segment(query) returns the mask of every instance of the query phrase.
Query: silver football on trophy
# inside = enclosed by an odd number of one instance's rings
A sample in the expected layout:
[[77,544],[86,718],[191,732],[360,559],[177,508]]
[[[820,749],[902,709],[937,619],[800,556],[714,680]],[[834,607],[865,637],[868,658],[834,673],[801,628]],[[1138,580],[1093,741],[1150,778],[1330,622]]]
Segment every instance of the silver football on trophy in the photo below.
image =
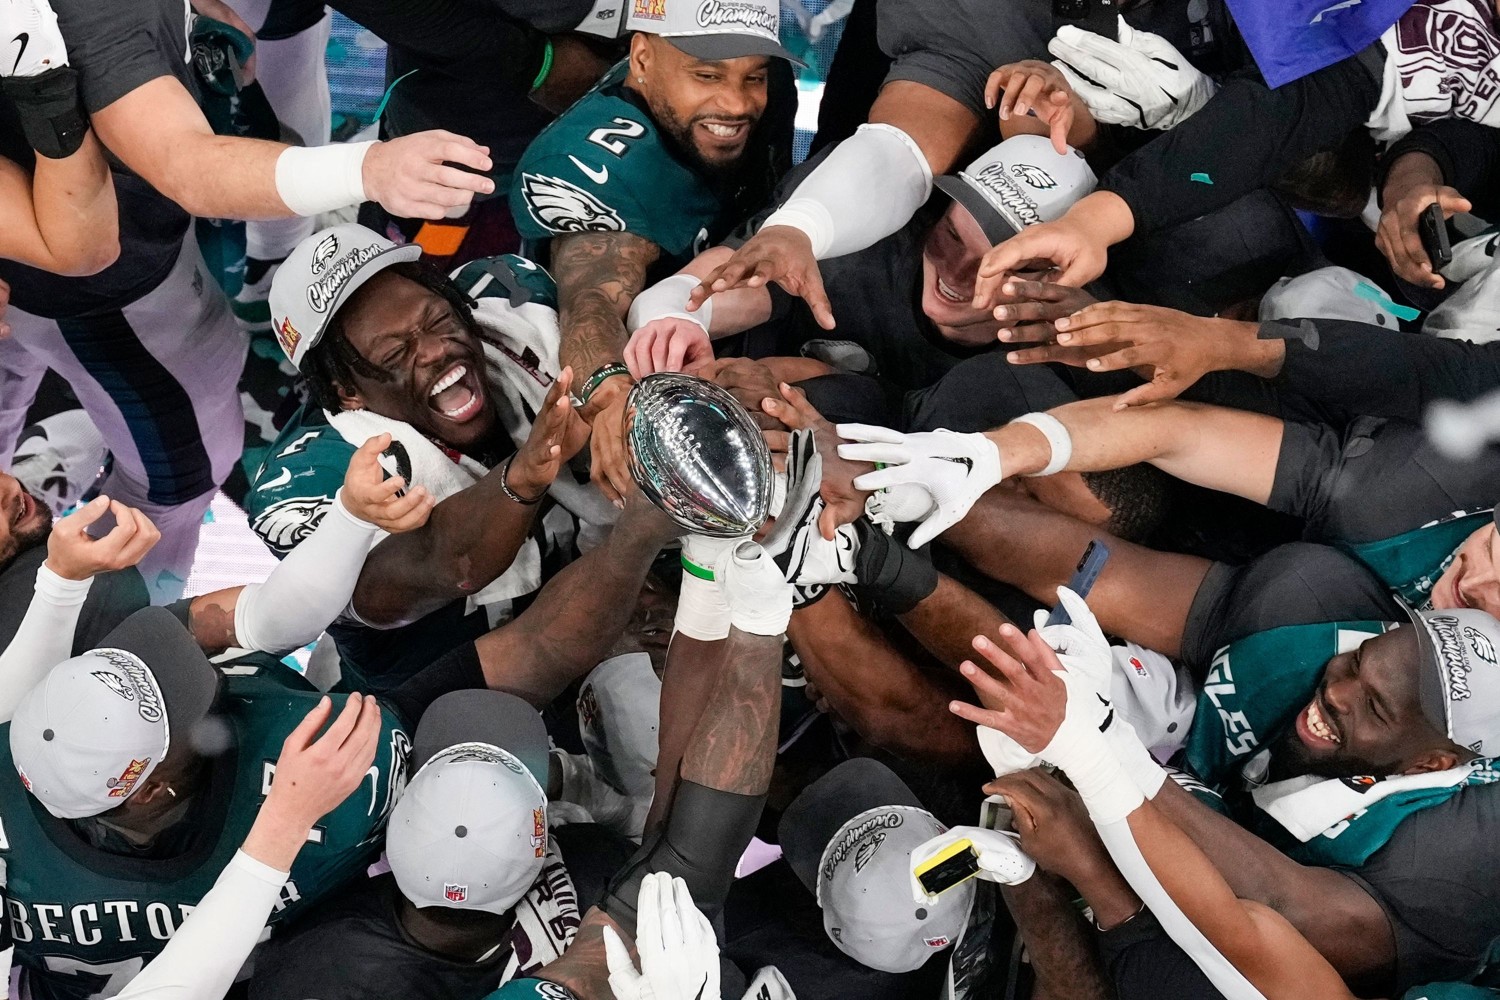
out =
[[747,411],[728,391],[706,380],[678,373],[659,373],[646,376],[633,388],[627,402],[625,435],[632,475],[645,496],[681,526],[699,534],[717,537],[735,537],[755,532],[768,516],[772,493],[773,471],[769,450],[762,433]]

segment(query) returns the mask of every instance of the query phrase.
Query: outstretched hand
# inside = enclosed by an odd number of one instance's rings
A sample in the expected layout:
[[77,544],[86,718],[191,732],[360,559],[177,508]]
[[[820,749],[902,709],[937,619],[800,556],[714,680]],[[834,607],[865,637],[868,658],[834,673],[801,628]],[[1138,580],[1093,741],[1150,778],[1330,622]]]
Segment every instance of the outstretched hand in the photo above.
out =
[[973,687],[982,708],[960,701],[949,702],[950,712],[970,722],[995,729],[1009,736],[1028,752],[1038,754],[1051,743],[1066,714],[1068,693],[1060,673],[1064,668],[1057,655],[1035,629],[1024,635],[1016,627],[1007,623],[999,627],[999,635],[1017,655],[1013,655],[983,635],[975,637],[972,645],[986,665],[983,669],[970,659],[960,664],[960,671]]
[[[761,402],[761,409],[793,430],[812,429],[817,452],[822,460],[822,483],[820,491],[825,507],[817,523],[824,539],[833,540],[840,525],[853,523],[863,514],[870,492],[854,487],[855,478],[875,470],[872,464],[846,460],[838,455],[840,439],[834,426],[813,407],[802,390],[783,383],[779,386],[780,398],[768,397]],[[785,456],[789,450],[790,436],[788,432],[768,431],[764,433],[774,455]]]
[[526,441],[516,454],[509,469],[508,486],[523,497],[540,497],[556,478],[563,464],[573,458],[590,438],[591,429],[571,403],[570,392],[574,377],[573,369],[566,366],[549,390]]
[[789,293],[805,300],[819,325],[827,331],[835,328],[835,320],[809,237],[796,227],[777,225],[764,227],[733,254],[730,259],[709,273],[689,295],[688,311],[695,311],[713,294],[741,287],[759,287],[774,281]]

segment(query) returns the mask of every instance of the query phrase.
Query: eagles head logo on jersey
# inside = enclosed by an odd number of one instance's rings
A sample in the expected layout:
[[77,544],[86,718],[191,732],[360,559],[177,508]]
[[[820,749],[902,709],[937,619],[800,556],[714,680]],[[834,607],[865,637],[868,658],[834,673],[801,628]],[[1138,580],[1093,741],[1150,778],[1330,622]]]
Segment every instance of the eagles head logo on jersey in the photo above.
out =
[[560,178],[527,173],[522,176],[522,193],[529,211],[541,226],[558,233],[625,231],[625,222],[616,212],[583,189]]
[[337,236],[330,235],[314,248],[310,265],[314,274],[321,273],[329,262],[337,256],[339,248]]
[[332,502],[332,497],[326,496],[294,498],[274,504],[255,517],[250,527],[265,540],[268,545],[284,554],[289,552],[314,531]]
[[1010,173],[1032,187],[1039,190],[1047,190],[1057,187],[1057,183],[1051,175],[1041,168],[1030,164],[1019,163],[1009,166]]

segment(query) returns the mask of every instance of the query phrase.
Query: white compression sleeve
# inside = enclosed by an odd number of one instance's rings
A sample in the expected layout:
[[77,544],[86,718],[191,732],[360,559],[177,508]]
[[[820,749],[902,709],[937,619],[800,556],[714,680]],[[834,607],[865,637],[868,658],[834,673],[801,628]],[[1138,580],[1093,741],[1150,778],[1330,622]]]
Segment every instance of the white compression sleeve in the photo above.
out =
[[116,996],[121,1000],[218,1000],[225,995],[256,944],[288,875],[238,851],[224,869],[215,884],[178,929],[164,949]]
[[901,229],[930,196],[933,185],[932,171],[921,149],[905,132],[888,124],[865,124],[840,144],[793,191],[786,202],[767,218],[762,228],[783,224],[801,230],[809,237],[816,259],[836,257],[862,250]]
[[8,721],[22,698],[56,665],[71,656],[78,618],[92,584],[92,578],[81,581],[66,579],[51,571],[44,563],[38,569],[33,597],[27,611],[10,644],[0,655],[0,722]]
[[1126,819],[1122,818],[1108,823],[1096,821],[1096,827],[1115,864],[1135,892],[1147,906],[1175,943],[1186,952],[1227,1000],[1267,1000],[1264,996],[1202,933],[1180,909],[1160,882],[1142,854]]
[[367,555],[382,533],[378,527],[353,517],[342,504],[342,488],[311,536],[296,546],[263,583],[247,585],[240,594],[235,607],[235,630],[238,647],[276,653],[297,649],[315,638],[349,606]]
[[701,280],[689,274],[676,274],[662,280],[641,292],[633,301],[628,312],[626,327],[632,333],[658,318],[677,317],[699,324],[706,331],[711,331],[713,298],[707,298],[696,312],[691,312],[686,309],[690,292],[699,285]]
[[364,158],[375,141],[355,143],[337,143],[313,147],[290,146],[283,150],[276,161],[275,180],[278,195],[291,211],[300,216],[312,216],[361,203],[366,200],[362,172]]

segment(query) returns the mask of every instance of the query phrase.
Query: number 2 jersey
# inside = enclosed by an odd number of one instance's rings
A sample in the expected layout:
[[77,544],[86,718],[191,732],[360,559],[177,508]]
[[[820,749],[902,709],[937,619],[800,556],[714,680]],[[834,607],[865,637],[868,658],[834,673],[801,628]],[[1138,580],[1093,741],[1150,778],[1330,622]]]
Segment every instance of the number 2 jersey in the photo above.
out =
[[538,246],[556,236],[582,232],[630,232],[661,247],[662,258],[653,270],[669,275],[705,249],[723,240],[733,228],[766,204],[780,175],[789,168],[795,93],[785,61],[771,59],[767,106],[736,169],[721,177],[706,177],[658,128],[643,99],[625,85],[629,63],[621,61],[589,92],[546,128],[528,148],[516,170],[509,199],[518,230],[529,246]]
[[[190,821],[193,829],[176,857],[157,859],[113,853],[91,846],[69,822],[52,817],[22,786],[9,753],[9,725],[0,726],[0,857],[6,865],[6,915],[26,989],[33,1000],[80,1000],[113,996],[158,955],[240,847],[266,796],[284,740],[322,697],[295,672],[272,657],[254,654],[219,665],[225,679],[216,715],[230,730],[230,748],[212,759]],[[318,823],[297,858],[268,923],[273,925],[293,918],[374,861],[387,815],[404,782],[409,739],[393,712],[382,707],[382,731],[376,757],[361,787]]]

